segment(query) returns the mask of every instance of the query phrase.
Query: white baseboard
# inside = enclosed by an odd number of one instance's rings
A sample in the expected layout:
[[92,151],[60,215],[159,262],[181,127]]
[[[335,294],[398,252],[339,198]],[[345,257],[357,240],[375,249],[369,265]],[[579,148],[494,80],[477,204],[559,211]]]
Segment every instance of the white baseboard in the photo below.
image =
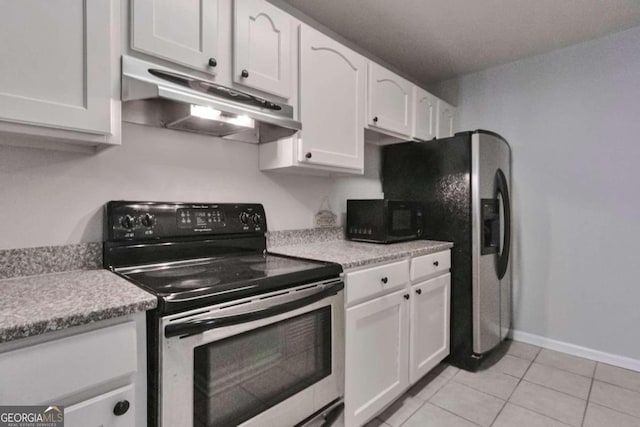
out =
[[544,348],[557,351],[607,364],[640,372],[640,360],[604,352],[572,344],[525,332],[514,330],[512,333],[513,340],[538,346]]

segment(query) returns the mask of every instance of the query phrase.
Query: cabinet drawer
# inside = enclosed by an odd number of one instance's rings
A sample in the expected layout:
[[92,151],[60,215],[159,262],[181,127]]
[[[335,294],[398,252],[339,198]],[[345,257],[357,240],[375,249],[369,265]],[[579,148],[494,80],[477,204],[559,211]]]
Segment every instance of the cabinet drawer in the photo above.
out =
[[0,354],[0,404],[47,404],[58,398],[86,390],[92,387],[135,372],[137,368],[136,322],[128,322]]
[[66,427],[135,427],[135,390],[133,385],[129,385],[112,391],[69,407],[65,408],[64,418]]
[[405,260],[394,263],[346,274],[346,301],[348,305],[378,295],[383,294],[404,286],[409,282],[409,262]]
[[411,280],[414,281],[445,272],[449,270],[451,266],[450,254],[450,250],[448,250],[413,258],[411,261]]

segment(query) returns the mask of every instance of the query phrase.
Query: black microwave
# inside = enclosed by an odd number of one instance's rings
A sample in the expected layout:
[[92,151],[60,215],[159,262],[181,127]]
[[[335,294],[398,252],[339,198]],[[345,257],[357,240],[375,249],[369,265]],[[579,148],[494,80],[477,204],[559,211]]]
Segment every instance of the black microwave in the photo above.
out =
[[417,202],[380,199],[363,199],[357,200],[349,199],[347,204],[346,237],[350,240],[378,243],[389,243],[420,239],[423,231],[423,207],[421,203]]

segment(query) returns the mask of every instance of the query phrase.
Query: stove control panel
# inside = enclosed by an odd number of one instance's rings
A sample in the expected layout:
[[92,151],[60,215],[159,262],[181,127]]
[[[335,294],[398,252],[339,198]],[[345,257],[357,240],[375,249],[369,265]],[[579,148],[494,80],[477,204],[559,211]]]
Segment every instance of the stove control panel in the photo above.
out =
[[232,234],[257,233],[265,233],[267,229],[264,209],[261,204],[232,204],[228,203],[214,204],[185,203],[141,202],[113,201],[107,204],[106,213],[106,233],[107,239],[112,241],[123,240],[147,240],[177,237]]

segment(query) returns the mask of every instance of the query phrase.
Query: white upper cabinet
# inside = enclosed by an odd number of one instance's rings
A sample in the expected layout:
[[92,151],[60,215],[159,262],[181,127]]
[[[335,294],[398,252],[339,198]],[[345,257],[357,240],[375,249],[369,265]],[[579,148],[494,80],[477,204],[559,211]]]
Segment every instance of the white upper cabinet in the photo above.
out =
[[237,83],[285,98],[289,98],[292,90],[291,69],[291,42],[290,38],[291,28],[291,19],[289,15],[264,0],[235,0],[233,38],[234,36],[234,52],[233,81]]
[[223,64],[228,58],[220,58],[219,37],[219,0],[132,0],[131,20],[132,28],[132,49],[192,68],[197,70],[215,74],[220,67],[230,68],[230,64]]
[[368,124],[371,129],[389,132],[396,135],[410,137],[413,130],[413,84],[375,63],[369,61],[368,88],[368,99],[369,103],[368,114]]
[[321,33],[305,25],[301,25],[300,36],[300,95],[300,118],[303,127],[300,136],[298,155],[298,162],[362,171],[364,166],[364,128],[366,61],[363,57]]
[[456,108],[439,99],[438,98],[437,105],[437,115],[436,138],[445,138],[450,137],[454,135],[455,127]]
[[111,1],[56,0],[42,0],[22,1],[0,0],[0,57],[2,61],[0,72],[0,120],[6,125],[33,125],[61,130],[87,132],[89,138],[112,133],[112,72],[119,73],[117,69],[111,70],[112,5]]
[[436,127],[437,121],[436,117],[437,109],[437,98],[425,90],[414,85],[414,110],[413,129],[412,136],[416,139],[425,141],[430,140],[436,137]]

